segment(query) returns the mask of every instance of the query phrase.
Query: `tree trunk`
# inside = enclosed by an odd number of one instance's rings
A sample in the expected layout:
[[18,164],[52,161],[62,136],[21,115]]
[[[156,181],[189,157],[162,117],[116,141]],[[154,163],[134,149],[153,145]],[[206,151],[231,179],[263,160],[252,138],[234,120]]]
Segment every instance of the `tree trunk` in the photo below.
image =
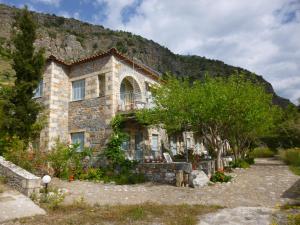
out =
[[217,172],[219,170],[223,170],[224,168],[223,169],[223,164],[221,158],[222,152],[222,148],[218,148],[217,152],[216,163],[216,168]]

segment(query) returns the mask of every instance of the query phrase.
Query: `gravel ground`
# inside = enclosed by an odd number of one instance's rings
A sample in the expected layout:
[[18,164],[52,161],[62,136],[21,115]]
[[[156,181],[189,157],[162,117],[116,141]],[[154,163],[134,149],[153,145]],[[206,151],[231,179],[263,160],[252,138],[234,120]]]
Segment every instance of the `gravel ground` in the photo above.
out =
[[54,179],[52,185],[61,188],[66,188],[68,193],[64,203],[68,204],[83,197],[86,202],[90,204],[110,205],[121,204],[136,204],[146,202],[152,202],[166,204],[179,204],[183,203],[190,204],[214,204],[232,208],[244,206],[253,207],[274,207],[277,205],[286,203],[291,199],[300,198],[300,177],[293,174],[289,171],[287,166],[275,159],[256,159],[256,164],[247,169],[236,169],[233,173],[234,178],[232,182],[223,184],[219,183],[198,189],[188,188],[180,188],[168,185],[161,185],[149,183],[136,185],[117,185],[78,181],[70,182]]

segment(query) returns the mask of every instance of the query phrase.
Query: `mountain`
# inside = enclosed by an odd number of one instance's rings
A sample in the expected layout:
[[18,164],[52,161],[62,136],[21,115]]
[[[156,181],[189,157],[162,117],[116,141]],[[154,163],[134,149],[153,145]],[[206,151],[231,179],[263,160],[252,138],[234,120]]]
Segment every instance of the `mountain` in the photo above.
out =
[[[124,54],[162,73],[168,71],[178,76],[189,76],[193,79],[203,79],[205,72],[215,76],[219,75],[228,76],[236,71],[243,72],[252,79],[254,77],[260,82],[264,84],[268,92],[273,94],[273,102],[285,108],[291,102],[281,97],[277,96],[271,84],[264,80],[262,76],[259,76],[241,68],[228,65],[221,61],[217,60],[208,59],[204,57],[193,55],[183,55],[175,54],[168,49],[151,40],[146,39],[138,35],[135,35],[129,32],[111,30],[98,25],[93,25],[73,19],[68,19],[52,15],[33,12],[38,25],[38,37],[35,44],[38,47],[44,47],[47,55],[52,54],[66,61],[71,61],[94,54],[105,51],[113,47],[115,47]],[[10,83],[12,79],[12,71],[9,65],[10,60],[5,48],[11,48],[11,33],[14,16],[19,9],[2,4],[0,4],[0,71],[2,71],[0,78],[0,83]]]

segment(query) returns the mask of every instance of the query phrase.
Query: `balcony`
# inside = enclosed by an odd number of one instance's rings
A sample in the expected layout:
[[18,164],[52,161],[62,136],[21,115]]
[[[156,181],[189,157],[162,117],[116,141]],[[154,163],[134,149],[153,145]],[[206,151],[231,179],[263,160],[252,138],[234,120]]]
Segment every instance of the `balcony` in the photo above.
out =
[[148,95],[146,94],[131,92],[126,92],[124,93],[120,93],[118,105],[118,111],[123,112],[129,112],[140,109],[151,108],[154,106],[152,102],[152,98],[146,96]]

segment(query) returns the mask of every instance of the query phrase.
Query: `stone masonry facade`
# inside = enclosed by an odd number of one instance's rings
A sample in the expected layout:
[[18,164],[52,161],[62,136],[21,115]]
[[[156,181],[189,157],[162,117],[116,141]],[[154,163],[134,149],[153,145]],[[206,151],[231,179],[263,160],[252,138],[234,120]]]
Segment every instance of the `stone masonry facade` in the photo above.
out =
[[165,130],[155,127],[142,127],[132,116],[137,109],[154,107],[150,89],[154,85],[159,85],[160,81],[159,73],[144,65],[136,62],[121,54],[116,49],[112,49],[107,52],[79,60],[71,63],[67,63],[58,59],[51,55],[47,60],[43,76],[42,86],[40,95],[36,96],[36,100],[45,106],[43,113],[46,117],[46,125],[40,134],[39,144],[39,148],[43,150],[51,150],[54,146],[57,140],[66,143],[71,143],[80,140],[85,147],[90,147],[96,150],[96,152],[101,152],[106,145],[112,131],[110,125],[112,118],[119,113],[129,117],[124,130],[126,131],[129,137],[127,142],[122,147],[128,158],[142,160],[147,156],[158,157],[162,157],[162,149],[169,149],[173,155],[184,152],[187,147],[201,152],[205,152],[201,139],[198,138],[191,132],[182,133],[169,137]]
[[[118,113],[126,114],[130,113],[139,107],[149,107],[149,92],[148,87],[159,83],[159,74],[142,65],[138,64],[117,52],[114,48],[107,52],[71,63],[66,63],[52,56],[48,58],[43,76],[43,93],[35,99],[44,105],[44,113],[47,119],[46,124],[40,135],[39,145],[41,149],[47,150],[51,150],[55,144],[57,140],[68,143],[72,142],[71,137],[73,133],[84,133],[84,146],[93,148],[100,151],[104,148],[111,134],[110,121]],[[152,140],[151,142],[152,133],[158,137],[153,143],[157,144],[160,150],[162,140],[167,138],[163,129],[142,127],[137,129],[134,124],[136,122],[130,122],[127,131],[132,134],[131,140],[132,144],[130,145],[133,152],[137,146],[134,142],[137,136],[135,132],[143,132],[145,133],[139,141],[145,150],[151,148]],[[84,81],[84,97],[79,100],[73,100],[73,84],[79,80]]]

